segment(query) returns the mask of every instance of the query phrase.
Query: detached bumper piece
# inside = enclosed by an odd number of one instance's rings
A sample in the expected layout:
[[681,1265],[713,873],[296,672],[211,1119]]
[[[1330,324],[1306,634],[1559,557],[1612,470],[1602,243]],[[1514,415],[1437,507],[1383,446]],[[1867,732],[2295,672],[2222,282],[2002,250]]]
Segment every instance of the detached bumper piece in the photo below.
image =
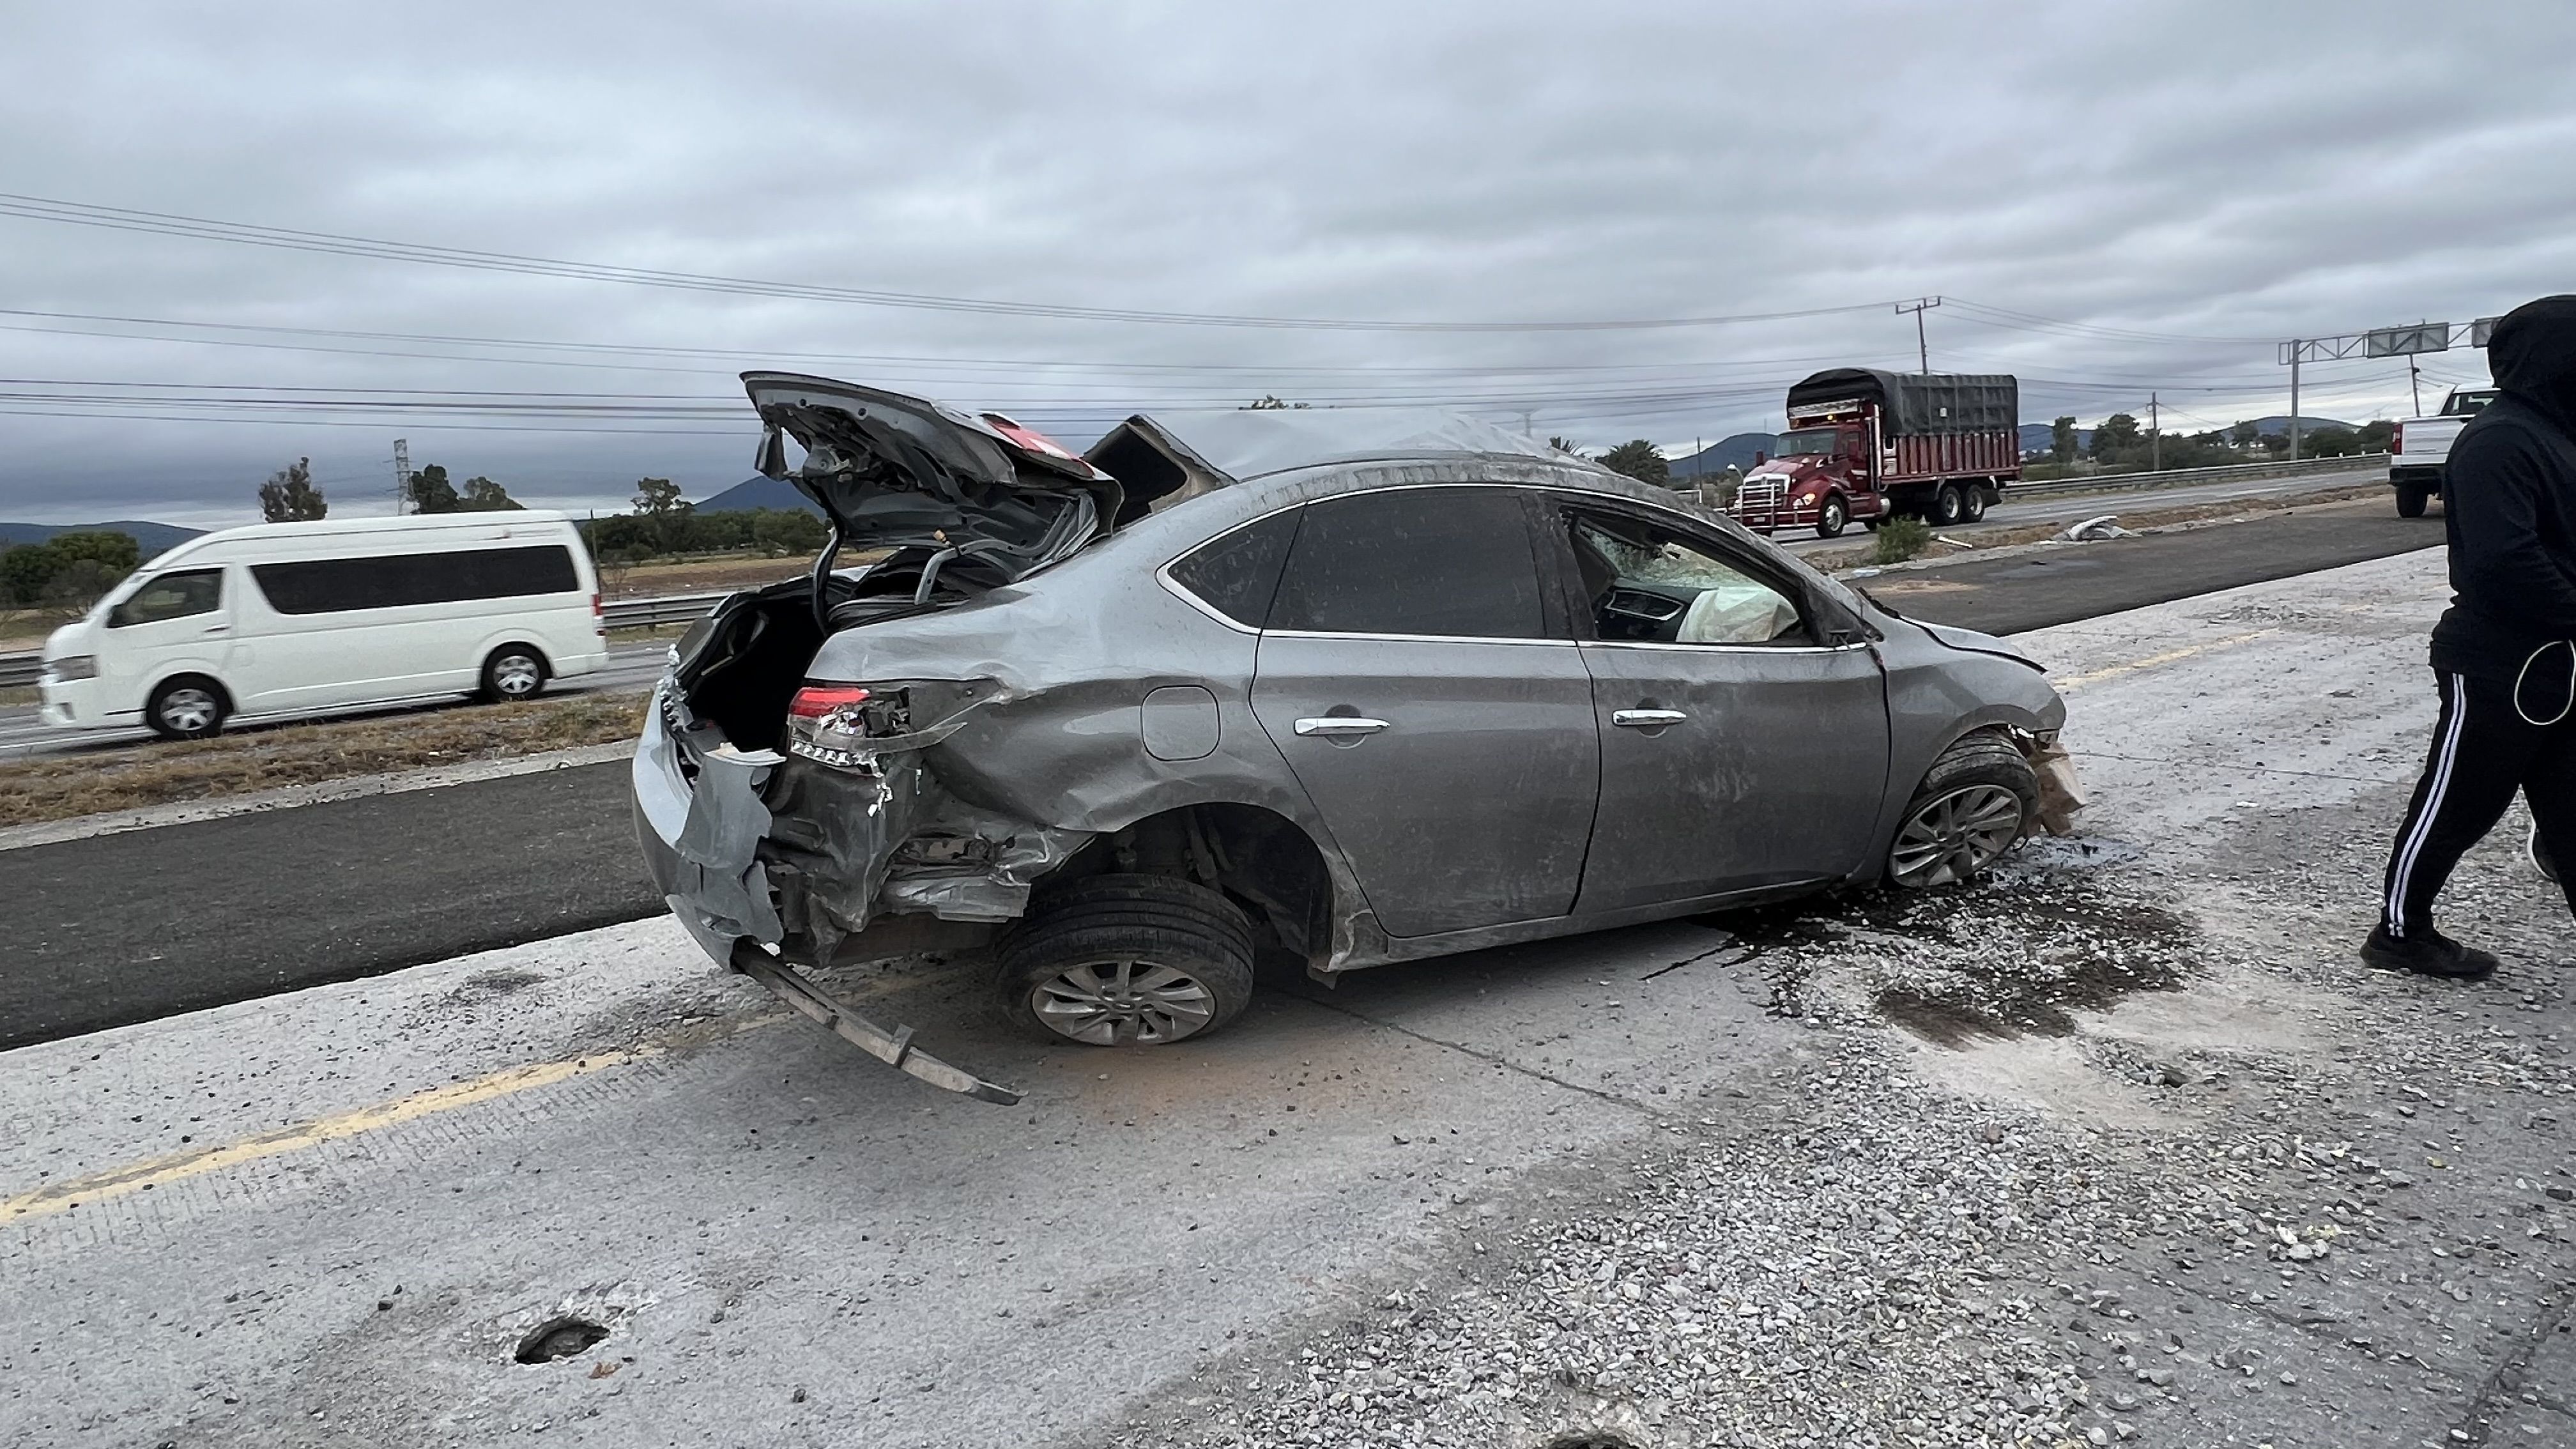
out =
[[748,938],[736,941],[728,964],[735,970],[760,983],[795,1010],[887,1064],[932,1085],[990,1103],[1014,1106],[1024,1094],[986,1081],[912,1047],[913,1029],[907,1026],[889,1032],[840,1003]]

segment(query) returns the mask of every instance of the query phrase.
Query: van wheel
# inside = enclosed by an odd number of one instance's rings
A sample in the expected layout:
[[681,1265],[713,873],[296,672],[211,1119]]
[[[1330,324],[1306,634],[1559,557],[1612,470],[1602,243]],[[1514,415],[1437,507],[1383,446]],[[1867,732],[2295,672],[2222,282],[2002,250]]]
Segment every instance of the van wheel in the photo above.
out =
[[1895,885],[1928,888],[1966,881],[1989,867],[2026,834],[2036,809],[2039,791],[2035,772],[2013,741],[1991,733],[1978,733],[1957,741],[1934,762],[1908,805],[1887,859],[1887,873]]
[[220,732],[227,710],[222,690],[212,681],[198,676],[181,676],[165,682],[154,691],[146,705],[145,722],[153,732],[165,739],[180,740],[209,738]]
[[1004,1014],[1016,1027],[1042,1040],[1104,1046],[1162,1045],[1213,1032],[1237,1018],[1250,1005],[1255,956],[1250,924],[1240,909],[1218,892],[1175,877],[1109,873],[1041,892],[1029,915],[999,944],[996,984]]
[[544,658],[532,648],[522,645],[505,645],[495,651],[485,662],[482,673],[481,695],[486,701],[501,702],[532,698],[542,691],[548,675]]
[[1943,483],[1936,491],[1931,509],[1931,522],[1941,527],[1954,526],[1961,522],[1965,512],[1965,506],[1960,489],[1955,484]]

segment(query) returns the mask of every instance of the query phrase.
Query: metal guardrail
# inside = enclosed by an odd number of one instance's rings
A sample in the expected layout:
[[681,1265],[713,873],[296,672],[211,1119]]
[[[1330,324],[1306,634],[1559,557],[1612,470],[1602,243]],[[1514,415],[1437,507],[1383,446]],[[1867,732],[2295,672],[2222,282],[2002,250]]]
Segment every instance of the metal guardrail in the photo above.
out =
[[2203,483],[2376,471],[2384,472],[2391,458],[2385,452],[2344,457],[2304,459],[2297,462],[2269,462],[2138,473],[2097,475],[2010,484],[2005,490],[2005,498],[2096,491],[2118,491],[2188,486]]
[[692,623],[731,593],[725,592],[607,601],[603,607],[604,622],[609,629],[645,628]]
[[[2367,471],[2386,468],[2390,455],[2380,453],[2350,457],[2236,465],[2011,484],[2006,489],[2007,499],[2043,494],[2148,490],[2201,483]],[[649,628],[694,622],[730,593],[720,592],[605,602],[603,617],[609,629]],[[37,654],[0,655],[0,688],[33,687],[40,673]],[[1677,490],[1697,497],[1713,490]],[[1713,498],[1702,501],[1715,507]]]

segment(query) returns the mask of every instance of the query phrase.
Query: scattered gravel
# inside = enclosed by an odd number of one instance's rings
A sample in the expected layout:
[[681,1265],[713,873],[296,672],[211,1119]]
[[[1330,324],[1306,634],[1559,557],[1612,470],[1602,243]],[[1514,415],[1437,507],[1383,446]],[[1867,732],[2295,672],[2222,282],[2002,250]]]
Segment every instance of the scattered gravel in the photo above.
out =
[[[2576,1290],[2576,1216],[2561,1206],[2576,1099],[2565,975],[2543,965],[2479,994],[2360,972],[2345,952],[2384,841],[2350,817],[2265,825],[2301,835],[2294,866],[2252,884],[2231,869],[2105,871],[2076,844],[2038,853],[1980,891],[1875,897],[1727,919],[1778,1011],[1818,1027],[1814,1059],[1743,1099],[1685,1105],[1649,1148],[1449,1209],[1446,1259],[1303,1340],[1255,1347],[1142,1408],[1118,1446],[1836,1446],[2309,1443],[2373,1399],[2374,1442],[2576,1443],[2576,1417],[2520,1388],[2536,1340]],[[2099,1092],[2173,1114],[2159,1125],[1933,1086],[1909,1065],[1922,1052],[1967,1053],[2070,1051]],[[2121,1035],[2085,1024],[2132,994],[2184,990],[2222,973],[2274,1029],[2177,1041]],[[2514,947],[2564,934],[2498,851],[2473,861],[2456,900]]]

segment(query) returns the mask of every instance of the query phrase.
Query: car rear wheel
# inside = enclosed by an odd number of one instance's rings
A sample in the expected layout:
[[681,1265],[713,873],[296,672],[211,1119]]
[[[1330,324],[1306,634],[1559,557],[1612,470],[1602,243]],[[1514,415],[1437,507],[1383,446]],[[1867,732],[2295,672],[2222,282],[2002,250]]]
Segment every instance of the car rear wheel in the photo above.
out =
[[2419,518],[2426,514],[2430,491],[2422,484],[2400,484],[2396,489],[2396,511],[2401,518]]
[[547,668],[542,655],[528,645],[504,645],[487,658],[482,672],[480,693],[486,701],[501,702],[532,698],[542,691],[547,677]]
[[1816,529],[1818,537],[1829,539],[1840,536],[1848,524],[1848,511],[1846,501],[1840,495],[1829,495],[1821,504]]
[[148,700],[144,719],[153,732],[164,738],[176,740],[209,738],[220,732],[227,710],[222,691],[213,681],[197,676],[182,676],[162,683]]
[[1906,809],[1888,856],[1887,875],[1897,885],[1916,888],[1953,884],[1973,878],[2003,856],[2027,831],[2038,802],[2038,781],[2030,765],[2010,739],[1983,732],[1957,741],[1934,762]]
[[1016,1027],[1042,1040],[1102,1046],[1164,1045],[1213,1032],[1234,1020],[1248,1007],[1253,989],[1255,952],[1250,924],[1242,911],[1217,891],[1175,877],[1113,874],[1086,878],[1041,893],[1028,916],[1000,943],[996,983],[1004,1013]]
[[1931,509],[1931,522],[1937,526],[1954,526],[1961,522],[1966,509],[1961,490],[1954,484],[1944,483],[1936,490]]

